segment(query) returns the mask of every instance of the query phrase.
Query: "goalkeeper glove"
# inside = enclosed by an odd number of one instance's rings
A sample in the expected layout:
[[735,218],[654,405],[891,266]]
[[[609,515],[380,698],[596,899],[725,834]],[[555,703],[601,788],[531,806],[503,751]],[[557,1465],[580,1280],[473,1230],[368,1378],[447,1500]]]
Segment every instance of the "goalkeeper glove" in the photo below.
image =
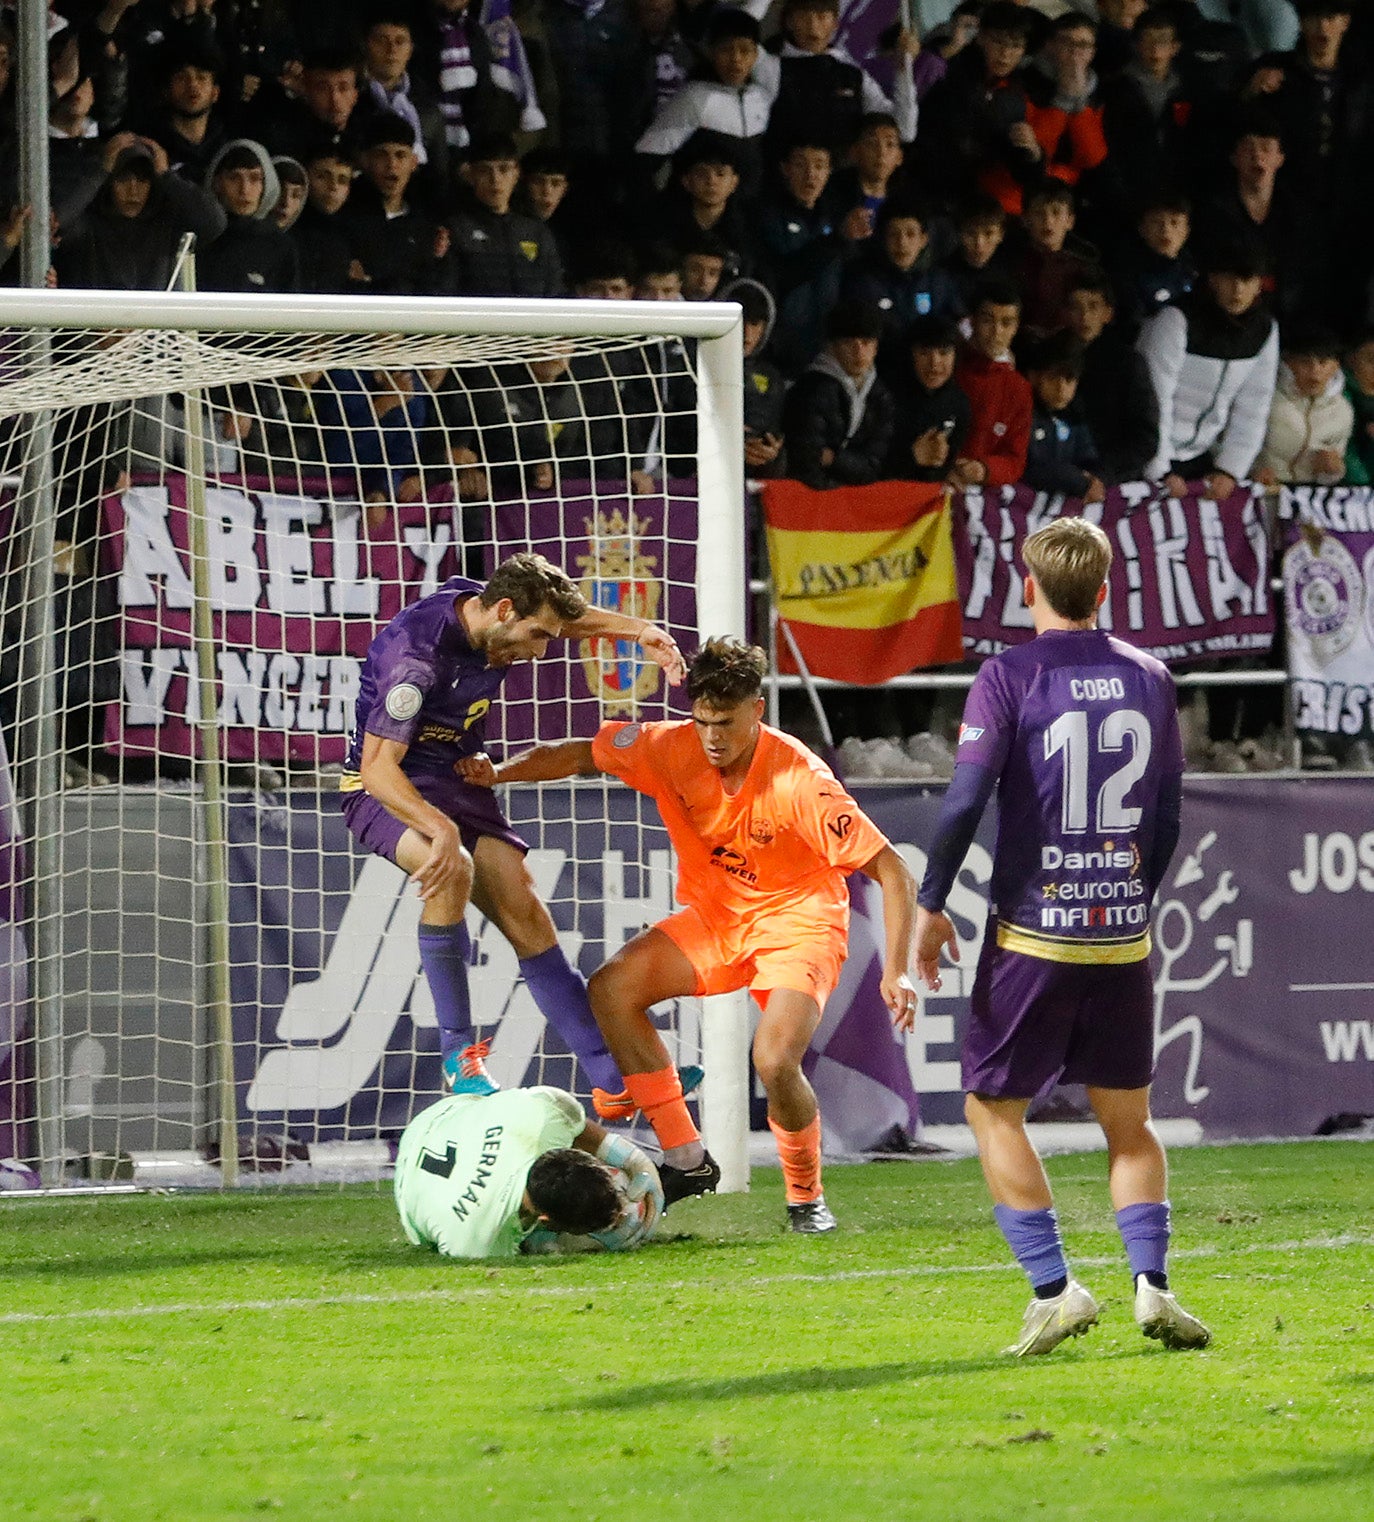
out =
[[608,1134],[597,1151],[597,1158],[619,1172],[627,1180],[621,1191],[627,1203],[620,1217],[611,1227],[591,1235],[608,1251],[626,1251],[638,1246],[650,1236],[664,1208],[664,1195],[657,1170],[647,1155],[632,1143],[619,1136]]

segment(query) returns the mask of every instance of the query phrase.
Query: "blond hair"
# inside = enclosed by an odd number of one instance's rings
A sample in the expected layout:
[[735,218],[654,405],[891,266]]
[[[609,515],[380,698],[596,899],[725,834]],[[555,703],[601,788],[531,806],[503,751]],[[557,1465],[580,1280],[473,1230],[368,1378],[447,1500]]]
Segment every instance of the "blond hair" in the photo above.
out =
[[1054,613],[1067,620],[1081,622],[1091,618],[1098,605],[1098,594],[1106,579],[1112,560],[1111,542],[1099,526],[1078,517],[1059,518],[1029,536],[1021,549],[1024,564]]

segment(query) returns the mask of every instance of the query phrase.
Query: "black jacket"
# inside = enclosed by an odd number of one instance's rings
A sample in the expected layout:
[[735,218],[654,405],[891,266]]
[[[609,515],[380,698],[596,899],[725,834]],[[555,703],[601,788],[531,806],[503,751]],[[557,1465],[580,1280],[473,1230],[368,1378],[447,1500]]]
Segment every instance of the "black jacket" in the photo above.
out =
[[354,284],[350,277],[350,266],[353,255],[343,211],[327,216],[308,203],[287,233],[296,248],[300,273],[300,290],[311,293],[340,294],[367,289]]
[[1108,485],[1144,479],[1146,466],[1153,457],[1158,435],[1158,405],[1146,362],[1133,346],[1109,330],[1089,345],[1075,403],[1081,408],[1099,452],[1100,469],[1096,473]]
[[563,269],[555,240],[547,225],[539,219],[513,211],[501,216],[472,199],[454,216],[451,225],[457,292],[464,295],[550,297],[564,293]]
[[[887,471],[891,478],[935,482],[944,480],[961,451],[971,425],[971,406],[963,389],[952,379],[936,391],[927,391],[911,374],[909,382],[896,391],[896,421]],[[916,462],[912,451],[916,440],[934,428],[946,434],[949,448],[945,462],[938,466],[923,466]]]
[[295,247],[289,237],[268,220],[230,216],[224,232],[204,249],[198,261],[198,286],[206,290],[241,292],[293,292],[299,288],[299,274]]
[[226,217],[217,202],[204,191],[171,173],[154,178],[146,206],[137,218],[125,218],[114,209],[108,183],[86,213],[66,232],[53,257],[62,285],[100,289],[147,290],[167,289],[182,235],[188,231],[196,234],[198,248],[213,242],[226,228]]
[[369,279],[364,289],[373,294],[412,295],[452,294],[454,282],[451,259],[435,257],[435,240],[439,230],[435,221],[422,211],[410,205],[398,216],[388,217],[379,195],[366,180],[357,185],[339,215],[353,255],[359,260]]
[[[894,400],[880,379],[874,379],[856,428],[852,424],[850,392],[838,378],[824,369],[825,355],[799,377],[788,396],[785,411],[785,431],[790,476],[815,489],[870,484],[881,478],[890,447],[895,418]],[[829,464],[822,464],[822,451],[831,450],[834,456]]]
[[1037,491],[1079,498],[1088,490],[1090,476],[1096,474],[1099,465],[1097,449],[1090,430],[1074,402],[1062,413],[1052,413],[1037,399],[1034,405],[1023,482]]

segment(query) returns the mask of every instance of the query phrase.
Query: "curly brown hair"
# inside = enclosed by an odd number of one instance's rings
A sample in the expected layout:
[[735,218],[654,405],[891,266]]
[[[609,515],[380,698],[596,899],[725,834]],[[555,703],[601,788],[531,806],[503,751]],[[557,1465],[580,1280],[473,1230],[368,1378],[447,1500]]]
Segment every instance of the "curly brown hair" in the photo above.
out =
[[767,656],[762,649],[734,638],[724,637],[709,640],[687,659],[687,695],[690,702],[704,701],[714,709],[725,710],[760,695],[768,666]]
[[519,618],[534,616],[542,607],[548,607],[565,623],[580,619],[589,611],[586,599],[567,573],[536,552],[520,552],[509,557],[498,566],[480,596],[481,606],[492,607],[503,598],[510,599]]

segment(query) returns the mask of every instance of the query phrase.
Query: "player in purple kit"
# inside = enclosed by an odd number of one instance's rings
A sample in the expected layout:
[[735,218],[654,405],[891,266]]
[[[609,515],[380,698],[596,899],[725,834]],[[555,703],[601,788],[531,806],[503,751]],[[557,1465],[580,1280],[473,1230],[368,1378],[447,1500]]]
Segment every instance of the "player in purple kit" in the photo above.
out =
[[541,656],[552,639],[633,639],[678,684],[686,669],[671,634],[645,620],[590,607],[568,575],[537,554],[521,553],[504,560],[486,584],[453,576],[436,592],[402,610],[373,640],[361,672],[353,733],[341,783],[344,815],[356,840],[409,873],[423,901],[419,934],[420,959],[433,995],[444,1063],[444,1085],[457,1093],[489,1094],[497,1087],[485,1071],[486,1044],[474,1042],[467,976],[470,946],[464,918],[469,899],[498,926],[516,950],[522,974],[539,1009],[579,1060],[604,1101],[606,1118],[627,1119],[635,1113],[589,1007],[584,978],[569,964],[524,863],[525,845],[507,823],[490,788],[472,786],[457,772],[459,764],[483,750],[483,722],[512,664]]
[[940,952],[958,957],[956,934],[943,908],[994,786],[1000,805],[988,925],[976,975],[962,1057],[966,1109],[1000,1226],[1035,1291],[1012,1355],[1042,1354],[1097,1323],[1098,1309],[1090,1293],[1070,1275],[1046,1174],[1024,1126],[1028,1103],[1056,1080],[1083,1084],[1108,1143],[1110,1191],[1135,1286],[1134,1314],[1143,1332],[1172,1348],[1206,1347],[1211,1333],[1169,1293],[1166,1260],[1170,1229],[1166,1157],[1150,1122],[1149,1091],[1155,1053],[1148,913],[1179,836],[1183,759],[1172,679],[1163,664],[1096,629],[1113,551],[1103,530],[1079,518],[1064,518],[1027,538],[1024,592],[1037,637],[984,663],[966,700],[954,778],[947,792],[918,900],[915,966],[923,983],[938,990]]

